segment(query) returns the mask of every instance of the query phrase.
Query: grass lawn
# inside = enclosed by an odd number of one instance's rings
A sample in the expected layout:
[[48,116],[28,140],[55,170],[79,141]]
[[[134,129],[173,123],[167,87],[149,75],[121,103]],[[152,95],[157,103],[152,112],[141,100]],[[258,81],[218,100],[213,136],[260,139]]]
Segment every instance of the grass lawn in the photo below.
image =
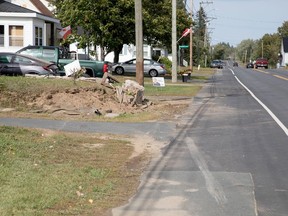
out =
[[1,192],[0,201],[0,215],[4,216],[55,215],[104,215],[107,210],[115,206],[122,204],[134,193],[138,185],[143,163],[147,158],[143,155],[138,156],[138,162],[132,170],[129,166],[129,158],[133,151],[133,146],[123,138],[109,136],[105,137],[95,134],[80,134],[7,127],[0,127],[0,188]]

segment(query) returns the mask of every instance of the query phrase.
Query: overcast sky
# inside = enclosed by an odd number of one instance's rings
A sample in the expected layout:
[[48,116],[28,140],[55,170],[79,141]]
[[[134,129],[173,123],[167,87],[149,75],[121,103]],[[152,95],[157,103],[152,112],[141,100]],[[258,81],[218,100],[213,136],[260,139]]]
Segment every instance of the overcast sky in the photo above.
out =
[[[259,39],[267,33],[270,34],[277,33],[277,29],[286,21],[288,21],[288,0],[193,0],[193,9],[194,15],[199,9],[200,1],[207,15],[211,20],[209,23],[209,29],[212,45],[222,42],[230,43],[230,45],[237,46],[243,39]],[[191,9],[191,0],[187,0],[188,9]]]

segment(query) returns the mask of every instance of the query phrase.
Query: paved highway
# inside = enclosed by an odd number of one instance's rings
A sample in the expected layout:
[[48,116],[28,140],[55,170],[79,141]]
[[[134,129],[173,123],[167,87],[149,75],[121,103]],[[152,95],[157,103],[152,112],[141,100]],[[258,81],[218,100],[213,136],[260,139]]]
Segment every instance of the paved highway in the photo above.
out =
[[238,67],[234,68],[229,65],[222,70],[218,70],[212,80],[194,100],[187,113],[180,121],[174,140],[166,147],[161,156],[151,166],[147,176],[143,181],[138,194],[132,199],[128,205],[113,210],[114,216],[151,215],[163,215],[232,216],[237,215],[281,216],[288,215],[288,170],[287,166],[288,144],[287,130],[288,122],[287,110],[288,82],[287,72],[279,70],[255,70]]
[[[228,64],[224,69],[218,70],[211,80],[193,100],[186,114],[180,117],[174,123],[160,123],[126,124],[114,124],[112,131],[121,133],[130,132],[134,129],[156,137],[160,136],[161,140],[167,143],[161,154],[153,160],[143,176],[138,192],[126,205],[113,209],[113,216],[203,216],[288,216],[288,169],[287,165],[288,157],[288,138],[287,134],[288,120],[287,112],[288,78],[288,72],[280,70],[256,70],[237,67],[233,68]],[[62,130],[79,130],[100,131],[101,123],[86,123],[52,122],[48,121],[49,125]],[[0,124],[11,125],[25,125],[25,120],[6,119],[0,119]],[[45,125],[42,120],[30,120],[30,126]],[[102,123],[104,129],[109,128],[112,124]]]

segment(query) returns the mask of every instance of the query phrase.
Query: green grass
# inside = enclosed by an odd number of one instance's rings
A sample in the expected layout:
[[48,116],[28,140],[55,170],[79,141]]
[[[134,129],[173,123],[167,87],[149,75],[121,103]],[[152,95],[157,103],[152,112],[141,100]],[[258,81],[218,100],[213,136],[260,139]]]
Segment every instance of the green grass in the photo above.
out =
[[0,215],[4,216],[17,215],[21,216],[38,215],[99,215],[108,209],[120,204],[123,200],[132,195],[137,186],[140,169],[132,171],[128,169],[125,165],[128,161],[129,156],[132,154],[133,148],[127,141],[111,138],[107,139],[99,138],[94,134],[77,134],[49,132],[19,128],[7,127],[0,127],[0,188],[1,192],[0,201]]
[[147,84],[146,86],[145,84],[145,96],[186,96],[191,97],[196,95],[197,93],[202,87],[200,84],[192,85],[167,85],[164,87],[155,87],[151,84]]

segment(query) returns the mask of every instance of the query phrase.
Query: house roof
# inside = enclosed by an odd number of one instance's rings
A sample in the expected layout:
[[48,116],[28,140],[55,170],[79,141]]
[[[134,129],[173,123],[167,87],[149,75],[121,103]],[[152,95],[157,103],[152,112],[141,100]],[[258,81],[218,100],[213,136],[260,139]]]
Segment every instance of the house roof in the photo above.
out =
[[17,5],[13,4],[9,2],[7,2],[4,0],[0,0],[0,12],[15,13],[38,13],[34,11]]
[[41,13],[39,13],[30,9],[23,7],[20,6],[9,2],[7,2],[4,0],[0,0],[0,12],[15,13],[36,13],[41,14],[45,16],[52,17],[54,17],[51,11],[39,0],[30,0],[31,2]]
[[53,15],[51,11],[39,0],[30,0],[31,3],[43,14],[47,16],[53,17]]
[[27,8],[19,6],[15,4],[8,2],[7,2],[4,0],[0,0],[0,16],[7,16],[5,17],[12,16],[16,16],[13,14],[18,13],[22,15],[20,16],[26,17],[28,16],[37,17],[48,22],[51,22],[59,24],[60,22],[59,20],[52,16],[49,16],[45,14],[37,12]]
[[287,53],[288,53],[288,37],[284,37],[283,40],[283,44],[284,52]]

